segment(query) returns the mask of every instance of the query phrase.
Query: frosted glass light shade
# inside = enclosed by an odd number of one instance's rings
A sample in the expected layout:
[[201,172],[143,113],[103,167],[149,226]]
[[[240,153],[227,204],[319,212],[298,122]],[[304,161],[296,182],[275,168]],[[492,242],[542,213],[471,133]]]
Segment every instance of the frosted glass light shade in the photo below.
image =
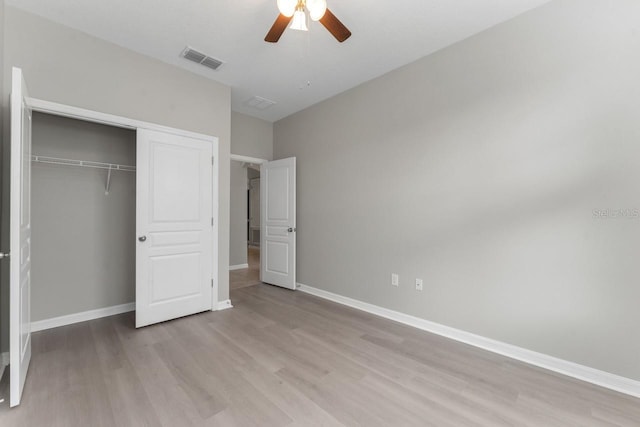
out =
[[281,14],[287,17],[290,17],[294,15],[298,1],[296,0],[277,0],[277,5],[279,10]]
[[292,24],[290,28],[294,30],[307,31],[308,31],[308,29],[306,23],[306,16],[304,11],[302,10],[296,10],[293,16],[293,20]]
[[326,11],[327,7],[326,0],[306,0],[306,6],[309,12],[309,16],[313,21],[317,21],[321,19],[324,15]]

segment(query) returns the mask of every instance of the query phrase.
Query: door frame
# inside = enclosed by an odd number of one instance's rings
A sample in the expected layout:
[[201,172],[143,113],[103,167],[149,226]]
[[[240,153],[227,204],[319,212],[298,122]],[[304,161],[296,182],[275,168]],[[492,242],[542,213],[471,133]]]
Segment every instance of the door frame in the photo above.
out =
[[212,143],[214,160],[212,168],[212,212],[215,218],[214,226],[212,232],[212,243],[214,256],[212,262],[213,281],[212,292],[211,311],[216,311],[227,307],[220,307],[218,297],[220,272],[218,259],[219,247],[218,241],[220,212],[219,205],[220,166],[219,151],[219,141],[218,137],[193,132],[128,118],[67,105],[34,98],[26,98],[26,103],[33,111],[43,113],[121,128],[132,130],[144,129],[177,135],[202,140]]
[[249,163],[261,165],[261,164],[269,162],[269,160],[265,159],[252,157],[241,155],[234,154],[230,154],[230,160],[232,161],[236,161],[245,163]]

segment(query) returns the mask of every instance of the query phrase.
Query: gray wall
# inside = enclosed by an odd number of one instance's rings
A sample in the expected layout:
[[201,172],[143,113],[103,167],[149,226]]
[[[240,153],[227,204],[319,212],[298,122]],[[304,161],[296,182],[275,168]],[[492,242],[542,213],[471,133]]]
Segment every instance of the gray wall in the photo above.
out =
[[247,263],[247,204],[247,169],[241,162],[231,161],[230,171],[231,169],[230,180],[231,185],[230,192],[230,251],[229,256],[230,267]]
[[[135,234],[136,212],[136,175],[130,172],[112,172],[109,196],[105,195],[106,171],[102,170],[36,163],[32,167],[32,285],[31,308],[34,321],[127,303],[135,302]],[[136,135],[133,131],[41,114],[34,114],[33,129],[33,153],[37,155],[131,165],[136,165]]]
[[[220,188],[218,276],[219,299],[228,299],[229,222],[230,88],[210,80],[30,14],[10,7],[5,7],[5,50],[3,98],[6,104],[8,98],[9,66],[20,66],[24,71],[31,96],[51,101],[132,118],[219,137],[220,141]],[[3,172],[3,210],[2,247],[7,245],[8,205],[8,170],[5,157]],[[7,290],[7,269],[2,269],[2,287]],[[6,328],[3,327],[3,349],[7,349]],[[6,308],[7,299],[3,298],[3,312]]]
[[[236,112],[231,112],[231,153],[241,155],[269,160],[273,159],[273,123]],[[242,167],[241,163],[232,161],[230,183],[231,190],[230,201],[230,265],[238,265],[247,263],[247,232],[246,225],[247,203],[247,169]]]
[[273,160],[273,123],[232,111],[231,116],[231,153],[234,154],[270,160]]
[[[595,218],[594,209],[640,209],[640,26],[640,1],[563,0],[552,3],[275,123],[274,158],[298,157],[298,282],[603,370],[639,380],[640,270],[640,218]],[[390,287],[390,273],[400,273],[400,288]],[[415,277],[425,279],[424,292],[414,291]]]
[[258,170],[250,168],[247,169],[247,174],[248,180],[249,180],[260,177],[260,173]]

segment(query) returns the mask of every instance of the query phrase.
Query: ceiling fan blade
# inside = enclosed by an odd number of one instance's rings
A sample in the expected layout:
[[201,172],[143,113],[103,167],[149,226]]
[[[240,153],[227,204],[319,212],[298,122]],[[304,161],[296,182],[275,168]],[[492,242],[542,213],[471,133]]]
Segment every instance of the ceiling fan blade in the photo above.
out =
[[274,43],[278,42],[281,36],[293,18],[294,17],[287,17],[281,14],[280,13],[273,25],[266,36],[264,40],[267,42]]
[[351,36],[351,32],[342,23],[328,8],[324,15],[320,20],[322,24],[339,42],[343,42]]

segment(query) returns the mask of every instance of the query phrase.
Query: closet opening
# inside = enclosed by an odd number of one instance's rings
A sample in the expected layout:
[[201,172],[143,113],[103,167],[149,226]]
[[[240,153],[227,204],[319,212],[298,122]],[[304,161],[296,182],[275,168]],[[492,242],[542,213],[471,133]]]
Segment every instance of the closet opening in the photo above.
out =
[[28,97],[23,71],[15,66],[12,70],[9,166],[9,288],[10,308],[9,313],[10,407],[20,404],[32,354],[31,332],[62,326],[135,310],[135,328],[141,327],[203,312],[231,308],[230,300],[218,304],[219,141],[216,137]]
[[33,112],[31,180],[32,261],[31,318],[33,331],[55,327],[56,319],[94,311],[103,311],[115,314],[135,310],[136,277],[136,131],[122,128],[43,113]]

